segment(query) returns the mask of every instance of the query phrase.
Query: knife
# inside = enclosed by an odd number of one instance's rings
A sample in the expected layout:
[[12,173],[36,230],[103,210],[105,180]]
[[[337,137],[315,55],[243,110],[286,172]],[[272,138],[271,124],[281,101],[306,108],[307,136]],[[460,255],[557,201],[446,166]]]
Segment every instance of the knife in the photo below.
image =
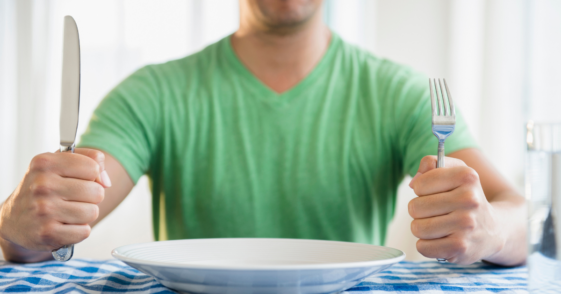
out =
[[[78,30],[75,20],[70,16],[64,16],[64,23],[63,59],[62,68],[61,104],[60,121],[60,151],[74,153],[76,135],[77,131],[79,114],[80,90],[80,51]],[[58,261],[66,261],[72,258],[75,245],[71,244],[52,251],[53,257]]]

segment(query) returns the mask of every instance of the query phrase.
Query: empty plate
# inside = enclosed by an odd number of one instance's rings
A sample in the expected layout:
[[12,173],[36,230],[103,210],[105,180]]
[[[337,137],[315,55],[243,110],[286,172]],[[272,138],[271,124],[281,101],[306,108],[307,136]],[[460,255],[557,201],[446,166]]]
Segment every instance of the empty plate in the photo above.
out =
[[317,240],[288,239],[235,238],[227,239],[193,239],[155,242],[122,246],[114,250],[111,255],[142,272],[154,277],[166,287],[182,292],[191,293],[211,293],[216,294],[243,293],[336,293],[354,286],[370,275],[379,272],[404,259],[405,255],[402,251],[386,247],[355,243]]

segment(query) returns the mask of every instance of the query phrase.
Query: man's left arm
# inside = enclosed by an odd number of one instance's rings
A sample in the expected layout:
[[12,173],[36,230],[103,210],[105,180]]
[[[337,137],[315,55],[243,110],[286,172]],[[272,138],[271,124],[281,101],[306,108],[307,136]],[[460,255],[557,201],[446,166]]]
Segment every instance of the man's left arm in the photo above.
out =
[[437,258],[444,258],[453,263],[468,264],[481,260],[504,266],[511,266],[523,264],[526,258],[526,228],[525,219],[526,211],[524,198],[504,179],[478,149],[470,148],[451,153],[446,159],[446,167],[436,169],[436,156],[427,156],[422,159],[418,172],[409,185],[418,196],[409,203],[409,213],[414,219],[411,225],[412,234],[421,239],[417,242],[417,250],[426,257]]

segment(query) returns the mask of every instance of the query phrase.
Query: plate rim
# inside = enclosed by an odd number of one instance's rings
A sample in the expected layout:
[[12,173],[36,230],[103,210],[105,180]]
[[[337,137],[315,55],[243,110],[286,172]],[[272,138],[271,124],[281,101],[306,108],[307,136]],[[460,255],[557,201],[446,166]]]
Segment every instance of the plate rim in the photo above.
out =
[[[340,269],[347,268],[361,268],[395,264],[405,259],[406,255],[403,251],[391,247],[352,242],[326,240],[308,239],[282,238],[200,238],[196,239],[185,239],[157,241],[131,244],[120,246],[112,250],[111,254],[113,257],[126,263],[130,263],[146,265],[186,269],[209,270],[224,270],[247,271],[261,270],[272,271],[312,270]],[[234,265],[200,264],[181,264],[170,262],[163,262],[127,257],[118,251],[127,247],[147,245],[157,243],[165,243],[206,241],[211,239],[212,241],[221,240],[225,241],[230,240],[276,240],[304,242],[317,242],[322,243],[326,242],[333,243],[342,243],[350,245],[362,245],[394,250],[401,254],[392,258],[379,260],[351,262],[316,264],[292,265]]]

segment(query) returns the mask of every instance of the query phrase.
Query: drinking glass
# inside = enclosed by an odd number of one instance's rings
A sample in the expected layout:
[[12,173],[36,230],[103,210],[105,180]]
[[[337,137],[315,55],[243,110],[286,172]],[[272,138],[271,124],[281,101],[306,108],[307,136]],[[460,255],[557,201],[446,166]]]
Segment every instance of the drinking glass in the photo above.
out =
[[561,124],[537,124],[530,121],[527,125],[527,135],[526,176],[525,191],[528,209],[528,258],[529,278],[528,285],[530,293],[534,294],[551,293],[561,293],[561,287]]

